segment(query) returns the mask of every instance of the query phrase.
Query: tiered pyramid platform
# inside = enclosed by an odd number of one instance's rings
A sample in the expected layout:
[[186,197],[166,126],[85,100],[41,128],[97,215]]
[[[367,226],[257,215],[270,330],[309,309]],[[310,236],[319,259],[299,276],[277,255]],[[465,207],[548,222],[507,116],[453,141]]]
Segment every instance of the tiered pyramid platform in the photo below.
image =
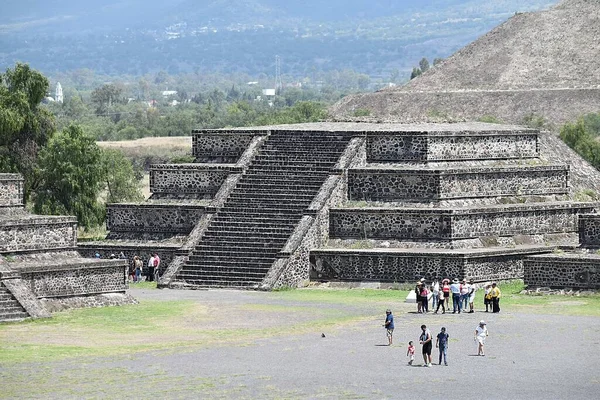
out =
[[572,193],[570,165],[549,161],[540,155],[540,132],[527,128],[480,123],[403,125],[399,124],[319,123],[242,129],[194,131],[193,150],[197,162],[190,164],[152,166],[152,198],[141,205],[112,205],[109,210],[109,240],[124,241],[132,237],[181,238],[181,246],[172,245],[173,257],[158,286],[195,289],[217,287],[263,289],[304,285],[309,279],[323,281],[412,282],[415,278],[468,277],[479,281],[524,278],[524,261],[527,257],[553,253],[557,247],[577,247],[580,215],[594,215],[599,204]]
[[115,260],[98,260],[81,258],[75,250],[77,237],[77,223],[75,217],[51,216],[39,216],[30,214],[25,210],[23,202],[23,178],[17,174],[0,174],[0,321],[12,321],[31,317],[36,318],[49,317],[51,311],[76,298],[79,304],[101,305],[102,299],[93,296],[108,294],[119,294],[111,300],[120,303],[127,302],[128,298],[124,296],[127,286],[124,261]]

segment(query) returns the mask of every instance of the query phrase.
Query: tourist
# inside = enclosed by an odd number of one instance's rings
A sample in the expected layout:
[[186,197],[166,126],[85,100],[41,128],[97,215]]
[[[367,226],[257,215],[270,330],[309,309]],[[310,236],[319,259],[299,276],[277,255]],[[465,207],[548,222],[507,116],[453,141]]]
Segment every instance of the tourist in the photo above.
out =
[[500,308],[499,303],[500,302],[501,292],[499,288],[495,282],[493,284],[492,282],[492,287],[490,292],[492,303],[492,312],[494,313],[498,313],[500,312]]
[[153,281],[154,273],[154,254],[152,254],[147,264],[147,281]]
[[447,352],[449,335],[446,331],[446,327],[442,327],[440,333],[438,333],[436,340],[436,348],[439,348],[439,366],[442,362],[442,357],[443,355],[444,365],[447,366]]
[[412,365],[414,361],[415,355],[415,348],[413,344],[413,341],[409,341],[408,344],[407,353],[407,357],[409,357],[409,360],[408,365]]
[[445,303],[445,308],[449,310],[450,292],[450,280],[446,277],[442,282],[442,289],[444,297]]
[[100,259],[101,257],[100,253],[96,252],[95,254],[95,258]]
[[141,281],[141,279],[143,264],[139,257],[137,256],[138,255],[134,256],[134,261],[135,275],[134,282],[136,283]]
[[488,331],[484,320],[481,320],[479,324],[475,330],[474,336],[474,340],[479,343],[478,344],[478,356],[485,356],[484,351],[484,347],[485,341],[488,335]]
[[421,284],[421,292],[422,312],[424,313],[428,313],[429,292],[429,290],[425,284]]
[[432,337],[430,332],[427,328],[426,325],[422,325],[421,328],[422,332],[420,336],[420,343],[423,347],[422,346],[422,351],[424,362],[426,367],[431,367]]
[[421,289],[421,285],[422,285],[420,281],[419,280],[416,284],[415,289],[417,307],[417,311],[418,313],[422,313],[422,308]]
[[444,307],[445,298],[445,294],[443,290],[440,290],[438,293],[438,301],[437,306],[434,312],[436,315],[441,305],[443,313],[441,314],[445,314],[446,310],[445,305]]
[[488,312],[488,308],[491,309],[492,309],[492,305],[491,290],[492,286],[489,283],[485,285],[485,289],[484,304],[486,309],[485,312]]
[[438,279],[436,278],[432,284],[431,288],[432,290],[432,310],[434,310],[438,308],[439,301],[440,285]]
[[460,309],[466,311],[468,307],[469,296],[470,290],[470,285],[468,284],[466,279],[463,279],[461,283],[460,290]]
[[469,302],[469,313],[474,313],[474,304],[476,288],[472,279],[470,282]]
[[461,311],[460,297],[461,287],[458,281],[458,279],[454,279],[452,285],[450,285],[450,291],[452,292],[453,310],[453,314],[454,314],[458,311],[459,315]]
[[160,265],[161,261],[157,253],[154,253],[154,263],[153,261],[154,267],[154,280],[158,282],[158,280],[160,276],[159,271],[160,273]]
[[393,341],[394,321],[392,313],[390,309],[386,309],[386,317],[385,322],[383,326],[386,328],[387,332],[386,332],[388,340],[388,346],[392,346]]

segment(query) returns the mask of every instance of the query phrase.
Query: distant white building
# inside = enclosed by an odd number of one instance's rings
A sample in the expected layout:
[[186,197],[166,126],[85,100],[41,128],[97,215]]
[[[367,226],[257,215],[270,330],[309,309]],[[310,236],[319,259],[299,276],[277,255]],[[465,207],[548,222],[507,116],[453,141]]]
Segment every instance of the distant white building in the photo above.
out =
[[275,96],[276,94],[276,89],[263,89],[262,92],[263,95],[268,96]]
[[166,90],[162,92],[162,96],[165,97],[167,97],[172,96],[177,94],[177,91],[171,90]]
[[55,101],[59,103],[63,103],[63,91],[60,82],[57,82],[56,86],[55,95]]

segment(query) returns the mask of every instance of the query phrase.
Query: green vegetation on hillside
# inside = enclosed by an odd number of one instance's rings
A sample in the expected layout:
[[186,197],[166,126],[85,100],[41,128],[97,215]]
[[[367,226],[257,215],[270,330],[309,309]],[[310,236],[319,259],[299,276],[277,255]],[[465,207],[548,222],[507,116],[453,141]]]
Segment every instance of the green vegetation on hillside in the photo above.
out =
[[600,113],[590,113],[580,118],[577,122],[565,124],[560,131],[560,137],[567,145],[580,155],[597,169],[600,170],[600,144],[597,139],[600,137]]

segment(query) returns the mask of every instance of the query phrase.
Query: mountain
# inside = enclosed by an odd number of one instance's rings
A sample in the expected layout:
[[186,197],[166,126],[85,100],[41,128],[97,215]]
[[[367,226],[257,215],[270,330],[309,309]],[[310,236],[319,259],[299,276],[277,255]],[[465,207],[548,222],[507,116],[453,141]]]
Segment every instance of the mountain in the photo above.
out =
[[566,0],[551,9],[539,12],[518,14],[452,55],[439,65],[401,87],[384,90],[374,93],[346,97],[332,108],[331,112],[338,119],[352,118],[358,110],[374,119],[411,121],[496,119],[503,122],[522,123],[525,118],[536,115],[558,124],[576,119],[580,114],[600,111],[600,0]]
[[431,58],[446,57],[459,48],[517,12],[539,10],[555,4],[557,0],[500,0],[491,2],[484,0],[327,0],[208,0],[202,1],[182,0],[48,0],[3,0],[0,5],[0,67],[12,66],[16,61],[24,61],[45,72],[89,68],[101,73],[138,75],[163,69],[173,73],[191,71],[270,73],[274,70],[274,55],[281,55],[283,72],[293,76],[309,76],[316,71],[352,69],[386,81],[398,69],[403,77],[408,75],[412,67],[424,56]]

